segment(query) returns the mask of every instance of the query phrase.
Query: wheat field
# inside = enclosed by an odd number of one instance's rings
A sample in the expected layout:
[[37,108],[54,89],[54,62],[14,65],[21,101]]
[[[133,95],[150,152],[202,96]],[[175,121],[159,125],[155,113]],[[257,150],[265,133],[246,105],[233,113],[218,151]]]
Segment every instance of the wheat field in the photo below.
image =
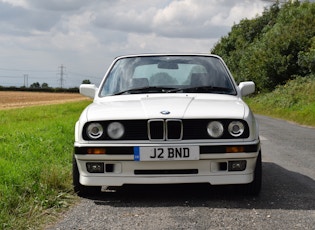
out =
[[67,102],[86,100],[88,100],[88,98],[81,95],[77,93],[58,93],[36,92],[29,92],[9,91],[0,91],[0,110],[18,108],[28,107],[31,106],[51,104],[57,104]]

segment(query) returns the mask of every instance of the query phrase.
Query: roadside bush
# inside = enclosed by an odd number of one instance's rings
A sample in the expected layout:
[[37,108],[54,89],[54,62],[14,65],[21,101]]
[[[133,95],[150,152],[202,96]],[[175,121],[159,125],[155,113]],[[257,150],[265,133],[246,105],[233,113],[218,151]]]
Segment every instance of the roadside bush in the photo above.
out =
[[89,101],[83,101],[81,102],[69,103],[57,105],[50,105],[8,110],[0,110],[0,143],[1,147],[0,166],[0,229],[40,229],[41,224],[50,219],[55,217],[59,210],[63,210],[71,204],[75,199],[72,190],[71,170],[73,145],[73,133],[75,123],[81,111],[85,108]]
[[273,92],[267,93],[262,93],[257,95],[253,97],[246,98],[246,100],[254,112],[260,114],[276,117],[293,121],[301,124],[315,126],[315,75],[310,75],[306,77],[296,76],[294,80],[289,80],[285,85],[281,86],[277,86]]
[[212,53],[218,54],[223,57],[237,81],[251,80],[255,81],[258,91],[263,92],[270,92],[279,85],[283,85],[289,80],[293,79],[297,76],[306,76],[313,73],[315,64],[314,62],[315,18],[315,3],[294,1],[289,1],[279,7],[278,2],[263,13],[263,15],[251,20],[246,19],[242,21],[237,25],[233,26],[231,31],[227,37],[222,38],[220,42],[212,49]]

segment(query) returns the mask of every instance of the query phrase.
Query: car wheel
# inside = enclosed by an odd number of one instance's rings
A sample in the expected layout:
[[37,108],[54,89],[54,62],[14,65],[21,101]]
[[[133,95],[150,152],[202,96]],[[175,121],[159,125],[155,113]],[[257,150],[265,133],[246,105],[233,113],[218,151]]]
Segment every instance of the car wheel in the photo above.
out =
[[101,191],[101,187],[99,186],[85,186],[81,184],[80,185],[79,178],[80,176],[76,160],[74,156],[73,155],[72,167],[73,181],[73,185],[74,191],[77,195],[81,197],[85,197],[99,194]]
[[254,179],[251,183],[244,185],[242,185],[242,192],[246,194],[247,195],[256,196],[260,194],[262,183],[262,163],[261,152],[259,152],[259,154],[257,158],[256,165],[254,173]]

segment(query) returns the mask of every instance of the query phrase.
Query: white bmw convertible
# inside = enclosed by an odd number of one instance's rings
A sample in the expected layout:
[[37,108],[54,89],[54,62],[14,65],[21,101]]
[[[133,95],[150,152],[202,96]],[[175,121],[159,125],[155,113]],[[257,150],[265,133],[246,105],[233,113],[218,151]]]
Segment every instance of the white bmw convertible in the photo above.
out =
[[257,123],[252,112],[241,97],[254,92],[255,86],[253,82],[242,82],[237,85],[223,60],[216,55],[204,54],[147,54],[123,56],[116,58],[106,73],[99,87],[91,84],[84,84],[80,86],[80,93],[95,100],[83,111],[75,127],[75,137],[73,161],[73,183],[75,192],[82,196],[99,192],[111,186],[121,186],[127,184],[170,184],[193,183],[208,183],[212,185],[236,185],[242,188],[245,194],[256,195],[260,193],[262,176],[261,149]]

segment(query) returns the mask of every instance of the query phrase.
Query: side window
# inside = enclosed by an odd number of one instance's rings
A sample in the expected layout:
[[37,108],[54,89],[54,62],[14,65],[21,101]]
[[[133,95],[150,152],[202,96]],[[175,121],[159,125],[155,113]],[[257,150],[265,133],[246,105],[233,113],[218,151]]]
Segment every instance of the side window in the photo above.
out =
[[119,90],[119,85],[120,87],[119,81],[120,83],[120,77],[119,77],[121,73],[120,68],[117,68],[115,65],[114,67],[111,71],[109,75],[108,75],[104,84],[103,89],[101,93],[101,96],[104,96],[111,95],[118,92]]
[[130,85],[129,81],[130,75],[130,71],[132,71],[129,64],[127,60],[119,60],[113,67],[107,77],[103,86],[102,93],[101,91],[101,96],[106,96],[110,95],[126,90]]
[[225,68],[219,60],[214,60],[216,61],[213,61],[214,68],[212,68],[212,70],[211,74],[213,77],[214,82],[214,86],[220,87],[229,88],[233,89],[233,86]]

